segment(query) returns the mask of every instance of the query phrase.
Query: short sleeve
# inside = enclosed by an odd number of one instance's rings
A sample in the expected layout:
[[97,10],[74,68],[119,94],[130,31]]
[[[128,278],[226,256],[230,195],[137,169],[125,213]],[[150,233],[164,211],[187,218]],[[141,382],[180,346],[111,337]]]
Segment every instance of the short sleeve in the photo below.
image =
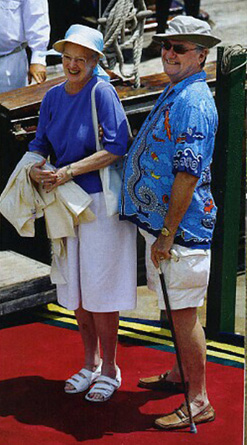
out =
[[201,110],[199,106],[184,106],[184,112],[180,114],[180,118],[176,125],[176,129],[174,133],[175,139],[175,150],[173,160],[173,174],[175,175],[179,172],[185,172],[199,178],[204,167],[204,159],[206,158],[207,150],[209,128],[207,118],[205,112]]
[[128,130],[125,112],[122,106],[115,90],[110,84],[101,82],[96,89],[96,103],[99,123],[103,129],[103,145],[106,150],[117,155],[123,155],[127,152],[128,134]]

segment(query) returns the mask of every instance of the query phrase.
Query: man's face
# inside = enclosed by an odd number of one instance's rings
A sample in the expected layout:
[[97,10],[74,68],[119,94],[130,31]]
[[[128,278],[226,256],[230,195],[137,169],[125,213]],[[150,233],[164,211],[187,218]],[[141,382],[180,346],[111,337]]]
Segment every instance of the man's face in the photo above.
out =
[[177,41],[172,39],[164,41],[164,45],[162,48],[161,54],[164,70],[171,80],[172,83],[175,84],[184,79],[202,70],[201,69],[200,65],[206,57],[206,49],[198,49],[195,44],[187,41]]

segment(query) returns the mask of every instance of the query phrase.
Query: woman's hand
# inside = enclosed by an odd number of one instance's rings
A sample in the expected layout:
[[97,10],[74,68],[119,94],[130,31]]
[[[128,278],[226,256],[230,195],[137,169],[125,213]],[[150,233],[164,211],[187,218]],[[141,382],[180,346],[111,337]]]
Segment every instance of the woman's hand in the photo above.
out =
[[36,163],[31,167],[29,175],[34,182],[42,185],[44,189],[46,189],[50,187],[56,182],[57,178],[57,173],[54,171],[44,169],[44,166],[46,162],[45,158],[41,161]]
[[56,178],[55,182],[49,184],[48,183],[46,188],[47,192],[49,192],[55,189],[56,187],[66,183],[67,182],[72,179],[71,175],[68,174],[68,170],[67,168],[68,166],[60,168],[56,172]]

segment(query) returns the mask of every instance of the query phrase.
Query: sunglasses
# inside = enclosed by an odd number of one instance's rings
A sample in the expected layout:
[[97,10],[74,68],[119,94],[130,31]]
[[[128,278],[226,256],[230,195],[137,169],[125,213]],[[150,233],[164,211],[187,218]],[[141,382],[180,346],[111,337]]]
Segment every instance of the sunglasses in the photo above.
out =
[[178,54],[185,54],[186,52],[195,50],[198,48],[188,49],[181,44],[172,44],[168,41],[170,40],[166,40],[162,42],[161,47],[165,49],[167,51],[171,49],[172,48],[175,53]]

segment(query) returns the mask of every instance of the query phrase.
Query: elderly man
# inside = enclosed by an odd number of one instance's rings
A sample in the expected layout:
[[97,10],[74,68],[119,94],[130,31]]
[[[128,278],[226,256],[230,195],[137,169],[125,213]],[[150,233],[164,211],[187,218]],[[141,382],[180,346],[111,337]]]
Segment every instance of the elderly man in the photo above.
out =
[[[45,51],[49,42],[50,28],[48,6],[47,0],[18,0],[14,1],[4,1],[0,2],[0,93],[8,91],[25,86],[34,79],[38,84],[46,80],[46,65],[45,56],[41,53]],[[32,53],[31,56],[30,66],[28,68],[28,61],[25,49],[28,45]]]
[[[206,82],[206,75],[203,68],[209,49],[221,41],[213,36],[209,25],[205,22],[189,16],[179,16],[170,21],[166,33],[154,35],[154,39],[162,44],[161,55],[165,71],[170,81],[140,130],[129,152],[125,168],[120,218],[129,220],[138,225],[146,239],[148,285],[157,291],[162,304],[162,296],[157,269],[160,264],[165,277],[179,349],[188,386],[188,393],[193,419],[196,424],[214,420],[215,413],[208,399],[205,380],[206,346],[203,329],[197,317],[197,307],[202,306],[208,284],[210,264],[210,247],[216,216],[216,209],[210,189],[210,169],[218,120],[214,101]],[[140,379],[139,386],[152,389],[162,389],[177,392],[182,392],[180,375],[176,362],[173,369],[162,375]],[[165,429],[182,428],[189,425],[188,411],[184,403],[179,409],[156,420],[155,425]],[[175,249],[179,257],[178,263],[171,259],[171,248]]]

